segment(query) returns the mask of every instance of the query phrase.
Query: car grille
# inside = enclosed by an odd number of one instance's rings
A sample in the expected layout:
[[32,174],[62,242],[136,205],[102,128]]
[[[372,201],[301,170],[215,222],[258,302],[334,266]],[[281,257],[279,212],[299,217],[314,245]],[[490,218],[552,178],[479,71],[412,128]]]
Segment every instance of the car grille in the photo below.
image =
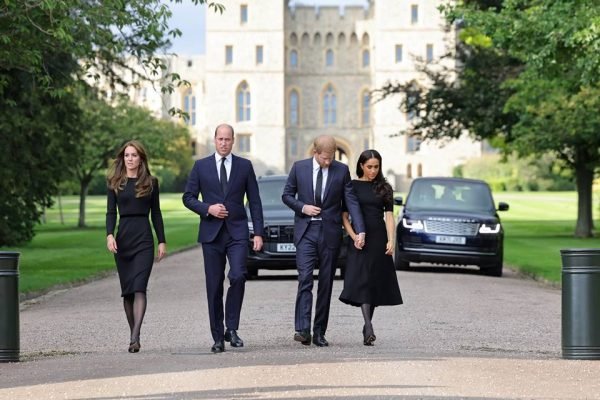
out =
[[447,221],[437,221],[425,220],[425,232],[433,234],[455,235],[468,236],[474,236],[477,234],[479,227],[478,223],[463,222]]
[[267,235],[267,240],[272,242],[291,243],[293,242],[294,230],[294,225],[277,225],[275,226],[269,226],[265,227],[265,231]]

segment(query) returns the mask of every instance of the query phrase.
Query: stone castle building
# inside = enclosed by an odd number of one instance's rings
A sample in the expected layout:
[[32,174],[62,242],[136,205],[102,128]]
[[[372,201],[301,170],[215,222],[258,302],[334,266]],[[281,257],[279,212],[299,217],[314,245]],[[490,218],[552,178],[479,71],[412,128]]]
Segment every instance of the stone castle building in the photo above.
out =
[[149,89],[139,88],[133,97],[137,103],[147,105],[165,118],[170,107],[178,107],[190,113],[189,125],[194,133],[196,156],[202,157],[214,151],[213,136],[215,127],[224,121],[232,124],[236,131],[234,153],[253,160],[257,174],[287,173],[293,162],[309,156],[313,139],[320,134],[334,134],[339,146],[337,158],[349,164],[352,172],[360,152],[369,148],[377,149],[383,155],[383,172],[396,190],[406,190],[412,179],[418,176],[451,175],[453,167],[481,154],[483,145],[465,138],[443,146],[398,134],[415,117],[399,111],[400,97],[391,97],[378,102],[373,101],[372,91],[391,81],[404,82],[421,78],[415,67],[416,58],[433,61],[446,52],[455,40],[455,29],[445,23],[437,8],[444,1],[436,0],[221,0],[227,10],[222,14],[206,12],[206,55],[168,58],[169,68],[191,83],[191,88],[183,88],[167,98]]

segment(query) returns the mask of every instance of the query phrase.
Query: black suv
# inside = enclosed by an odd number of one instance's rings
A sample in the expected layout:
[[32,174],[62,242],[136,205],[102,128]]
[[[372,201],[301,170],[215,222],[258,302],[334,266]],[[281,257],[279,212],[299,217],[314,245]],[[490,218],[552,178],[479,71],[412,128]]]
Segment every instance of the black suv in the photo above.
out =
[[[411,263],[428,263],[462,265],[477,265],[484,274],[492,276],[502,276],[504,234],[489,186],[484,181],[458,178],[418,178],[413,181],[405,205],[401,197],[395,198],[395,204],[404,206],[399,216],[396,232],[397,244],[395,255],[395,264],[397,269],[408,269]],[[509,209],[509,204],[500,201],[497,211],[505,211]]]
[[[282,202],[281,198],[287,179],[287,175],[271,175],[257,178],[263,209],[263,214],[265,227],[263,240],[264,244],[262,250],[257,252],[253,251],[253,229],[248,206],[246,208],[249,220],[248,224],[250,233],[249,251],[247,261],[248,275],[249,279],[256,277],[259,269],[281,270],[296,269],[296,249],[294,245],[294,212]],[[346,243],[343,243],[338,264],[342,277],[344,271],[346,248]]]

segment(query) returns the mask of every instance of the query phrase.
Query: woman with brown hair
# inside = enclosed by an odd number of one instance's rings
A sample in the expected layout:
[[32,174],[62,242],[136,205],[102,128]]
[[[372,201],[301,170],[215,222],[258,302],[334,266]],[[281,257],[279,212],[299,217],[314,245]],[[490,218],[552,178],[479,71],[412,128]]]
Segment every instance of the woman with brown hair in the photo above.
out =
[[[166,255],[166,244],[162,217],[159,201],[159,189],[157,179],[151,175],[148,165],[146,151],[140,142],[132,140],[123,145],[119,151],[108,174],[107,181],[108,187],[106,223],[107,237],[107,249],[114,254],[118,271],[125,312],[130,329],[130,343],[128,351],[134,353],[140,351],[140,332],[147,305],[146,291],[154,259],[154,241],[148,217],[150,213],[158,243],[157,262]],[[119,216],[119,224],[116,239],[114,235],[117,218],[117,209]]]

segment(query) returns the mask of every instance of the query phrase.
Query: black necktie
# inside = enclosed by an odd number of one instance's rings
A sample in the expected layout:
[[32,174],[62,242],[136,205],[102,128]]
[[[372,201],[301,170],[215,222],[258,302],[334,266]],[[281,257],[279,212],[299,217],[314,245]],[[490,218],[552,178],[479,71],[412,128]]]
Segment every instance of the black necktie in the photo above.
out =
[[220,175],[220,181],[223,193],[226,193],[227,187],[227,174],[226,170],[225,165],[226,158],[224,156],[221,160]]
[[319,168],[318,174],[317,175],[315,191],[315,205],[318,207],[322,207],[322,191],[323,177],[322,168]]

